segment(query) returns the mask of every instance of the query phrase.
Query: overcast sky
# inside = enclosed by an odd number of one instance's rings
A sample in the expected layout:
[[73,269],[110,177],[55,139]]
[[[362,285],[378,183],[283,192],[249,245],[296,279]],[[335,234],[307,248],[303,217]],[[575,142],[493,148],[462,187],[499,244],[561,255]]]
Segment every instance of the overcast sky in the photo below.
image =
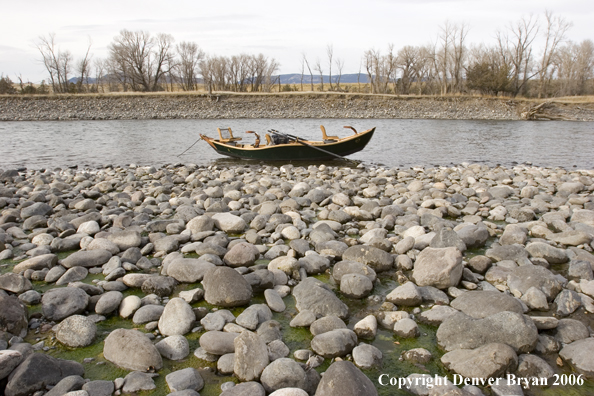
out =
[[547,9],[573,23],[567,35],[570,40],[577,42],[587,39],[594,39],[594,0],[344,0],[340,1],[306,0],[289,1],[241,0],[208,1],[204,0],[145,0],[141,1],[29,0],[14,1],[2,0],[0,4],[0,72],[14,80],[21,74],[23,79],[38,82],[47,77],[35,45],[38,37],[53,32],[60,48],[71,51],[76,60],[84,55],[90,36],[94,58],[105,58],[108,54],[107,47],[121,29],[169,33],[178,41],[194,41],[208,54],[229,56],[242,53],[263,54],[280,62],[280,73],[300,73],[302,52],[313,62],[319,57],[327,70],[326,46],[330,44],[334,46],[334,57],[344,59],[344,73],[358,73],[361,56],[365,50],[373,48],[385,51],[390,42],[397,49],[405,45],[423,45],[436,39],[440,26],[447,20],[453,23],[467,23],[470,27],[467,43],[495,44],[494,33],[525,16],[533,14],[543,20]]

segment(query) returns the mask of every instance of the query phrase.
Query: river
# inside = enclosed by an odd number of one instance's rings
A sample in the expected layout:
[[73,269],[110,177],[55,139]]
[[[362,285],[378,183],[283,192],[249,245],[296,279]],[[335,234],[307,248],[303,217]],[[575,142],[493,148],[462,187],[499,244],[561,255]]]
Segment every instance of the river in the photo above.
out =
[[341,127],[350,124],[359,131],[376,126],[376,133],[369,145],[364,150],[349,157],[367,164],[392,167],[429,166],[448,166],[465,162],[509,166],[528,162],[538,166],[589,169],[594,169],[594,122],[539,122],[440,120],[356,119],[222,119],[218,120],[152,120],[0,122],[0,169],[21,168],[37,169],[72,166],[93,167],[130,164],[159,166],[172,163],[194,163],[200,165],[225,164],[246,164],[246,161],[225,158],[216,153],[203,141],[198,142],[182,156],[177,156],[199,139],[199,133],[217,137],[216,127],[231,127],[236,136],[251,144],[255,136],[245,134],[246,129],[261,132],[262,140],[265,131],[271,128],[308,139],[321,139],[320,125],[325,125],[328,135],[348,136],[351,132]]

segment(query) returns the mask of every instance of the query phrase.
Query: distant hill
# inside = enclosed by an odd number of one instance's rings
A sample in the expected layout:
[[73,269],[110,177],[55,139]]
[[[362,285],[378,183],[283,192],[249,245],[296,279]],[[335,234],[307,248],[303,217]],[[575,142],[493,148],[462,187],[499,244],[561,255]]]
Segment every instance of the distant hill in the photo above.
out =
[[[345,74],[340,77],[340,83],[357,83],[359,82],[363,84],[368,82],[368,76],[365,74],[361,74],[357,73],[355,74]],[[301,74],[284,74],[280,76],[280,80],[281,84],[301,84]],[[311,84],[312,77],[308,74],[303,74],[303,84]],[[320,84],[320,76],[313,74],[313,84]],[[329,75],[323,75],[323,83],[329,83],[330,81]],[[335,83],[338,79],[338,75],[332,75],[332,82]]]

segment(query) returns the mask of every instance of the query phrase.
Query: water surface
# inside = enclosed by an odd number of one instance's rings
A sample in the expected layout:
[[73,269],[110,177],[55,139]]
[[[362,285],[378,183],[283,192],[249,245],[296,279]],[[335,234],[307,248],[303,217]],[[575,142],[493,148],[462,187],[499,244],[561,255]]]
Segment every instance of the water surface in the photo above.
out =
[[246,143],[252,143],[255,136],[244,134],[248,129],[259,132],[263,141],[265,132],[271,128],[308,139],[321,139],[319,125],[324,124],[329,135],[348,136],[351,132],[341,127],[351,125],[360,131],[376,126],[375,135],[365,150],[348,157],[365,163],[394,167],[427,166],[444,166],[466,162],[508,166],[528,162],[540,166],[590,169],[594,168],[594,122],[546,122],[435,120],[359,119],[222,119],[218,120],[143,120],[0,122],[0,169],[27,167],[33,169],[71,166],[94,167],[108,164],[117,165],[133,164],[158,166],[178,162],[202,165],[219,164],[246,164],[243,160],[229,159],[218,154],[201,140],[182,156],[177,156],[199,139],[199,133],[217,137],[216,127],[232,127],[235,137],[242,137]]

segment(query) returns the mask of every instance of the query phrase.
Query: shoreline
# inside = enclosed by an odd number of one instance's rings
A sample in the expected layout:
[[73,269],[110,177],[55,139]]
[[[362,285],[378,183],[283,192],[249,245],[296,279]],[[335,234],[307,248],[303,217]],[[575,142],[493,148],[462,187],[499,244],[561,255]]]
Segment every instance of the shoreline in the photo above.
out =
[[[192,94],[161,93],[157,94],[118,94],[46,96],[0,96],[0,121],[119,120],[176,119],[216,119],[259,118],[288,119],[295,118],[412,119],[474,120],[522,120],[521,114],[542,101],[524,99],[492,98],[465,96],[429,97],[330,93],[274,94],[236,94],[232,93]],[[547,110],[547,114],[569,121],[594,121],[594,102],[550,101]]]

